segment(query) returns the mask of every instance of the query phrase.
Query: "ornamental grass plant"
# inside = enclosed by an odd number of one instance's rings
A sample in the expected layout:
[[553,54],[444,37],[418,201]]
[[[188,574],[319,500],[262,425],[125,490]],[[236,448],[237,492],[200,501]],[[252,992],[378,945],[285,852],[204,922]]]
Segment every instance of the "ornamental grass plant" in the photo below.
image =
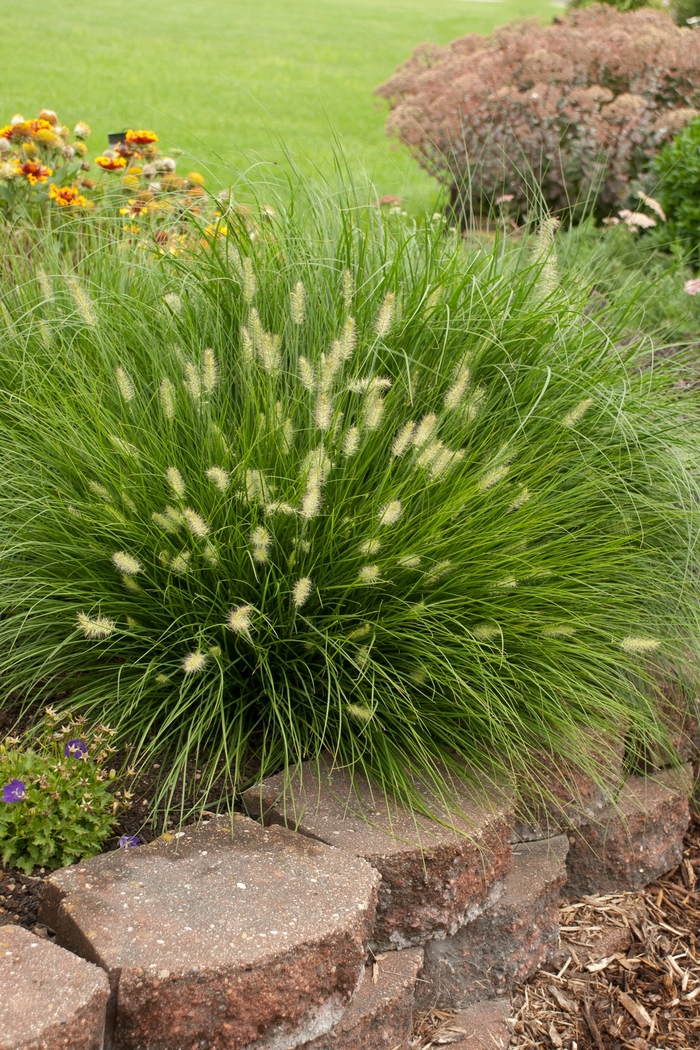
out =
[[589,316],[587,280],[559,282],[551,222],[529,239],[470,247],[436,221],[421,228],[364,205],[350,192],[315,194],[298,189],[252,242],[246,221],[227,215],[228,235],[194,257],[147,258],[97,230],[84,257],[67,260],[49,238],[31,255],[6,253],[0,350],[0,529],[0,674],[4,690],[33,703],[68,691],[72,709],[108,722],[135,747],[130,762],[164,754],[161,795],[185,782],[187,805],[235,792],[252,779],[325,752],[417,806],[419,782],[444,790],[445,776],[537,776],[541,751],[553,752],[600,776],[623,738],[663,740],[653,683],[657,669],[680,668],[697,634],[698,585],[692,570],[697,522],[696,403],[676,390],[674,361],[655,361],[649,341],[628,340],[625,307]]

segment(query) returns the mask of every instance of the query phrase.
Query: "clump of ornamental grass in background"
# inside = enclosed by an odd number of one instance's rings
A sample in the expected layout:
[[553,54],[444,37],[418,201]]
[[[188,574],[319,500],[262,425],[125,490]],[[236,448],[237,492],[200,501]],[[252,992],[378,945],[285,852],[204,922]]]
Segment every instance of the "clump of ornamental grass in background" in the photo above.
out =
[[128,803],[129,792],[112,793],[109,788],[115,777],[115,770],[108,770],[109,757],[115,750],[112,744],[113,730],[101,724],[91,728],[85,717],[59,714],[49,707],[39,731],[30,738],[8,737],[0,745],[0,852],[3,864],[13,866],[29,874],[37,867],[54,869],[97,854],[113,828],[119,811]]
[[[390,222],[342,196],[279,209],[266,237],[254,240],[232,218],[228,238],[206,255],[149,262],[105,241],[69,279],[54,277],[51,302],[33,275],[20,273],[5,294],[0,442],[3,452],[0,665],[4,687],[28,698],[68,689],[75,708],[107,719],[142,755],[169,753],[161,792],[186,778],[192,763],[205,772],[190,802],[204,800],[222,769],[229,794],[253,778],[329,751],[337,763],[363,769],[377,784],[412,800],[417,779],[440,787],[444,774],[537,775],[533,753],[550,751],[599,775],[622,738],[661,738],[653,679],[658,667],[677,667],[697,634],[697,582],[689,572],[696,529],[695,406],[677,395],[672,362],[640,368],[640,349],[619,339],[625,312],[588,319],[586,286],[562,285],[542,242],[469,249],[452,234]],[[58,262],[44,259],[43,273],[60,273]]]

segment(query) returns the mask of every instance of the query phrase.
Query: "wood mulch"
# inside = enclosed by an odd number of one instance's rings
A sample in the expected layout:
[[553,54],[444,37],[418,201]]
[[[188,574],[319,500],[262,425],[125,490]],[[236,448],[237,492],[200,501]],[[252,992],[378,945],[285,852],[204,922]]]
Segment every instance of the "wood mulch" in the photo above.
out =
[[[512,1003],[511,1050],[698,1050],[700,1046],[700,823],[694,823],[688,831],[682,864],[640,892],[585,897],[577,901],[563,902],[560,908],[561,945],[557,958],[558,969],[537,972],[528,983],[515,990]],[[452,1012],[434,1010],[418,1018],[411,1050],[426,1050],[458,1042],[464,1037]]]

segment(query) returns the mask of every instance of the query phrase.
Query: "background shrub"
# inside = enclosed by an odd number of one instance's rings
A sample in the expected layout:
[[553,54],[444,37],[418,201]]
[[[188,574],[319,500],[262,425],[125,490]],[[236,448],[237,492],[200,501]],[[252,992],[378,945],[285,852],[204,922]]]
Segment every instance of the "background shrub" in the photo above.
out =
[[330,749],[338,762],[360,765],[381,784],[409,798],[415,776],[441,781],[441,770],[527,770],[532,749],[550,748],[600,772],[605,748],[585,751],[590,728],[618,741],[623,732],[656,733],[651,671],[696,638],[697,585],[686,569],[695,526],[693,405],[678,403],[672,364],[640,371],[637,343],[620,344],[614,315],[586,319],[587,286],[561,287],[546,235],[535,243],[470,250],[440,228],[417,229],[348,200],[321,198],[293,204],[254,242],[232,215],[229,237],[193,262],[170,256],[155,264],[105,241],[67,278],[45,248],[43,274],[22,276],[23,255],[4,299],[0,412],[1,593],[0,668],[5,688],[32,698],[68,688],[73,705],[107,718],[145,753],[169,751],[169,784],[198,767],[203,798],[222,767],[231,790],[251,777]]
[[654,164],[653,175],[656,185],[656,193],[666,213],[667,223],[664,233],[666,237],[676,241],[685,253],[692,258],[696,266],[700,261],[700,147],[700,119],[695,119],[679,133],[675,139],[661,150]]
[[113,731],[101,724],[90,729],[84,717],[74,718],[67,714],[59,715],[49,708],[44,723],[32,738],[7,738],[0,746],[0,840],[3,864],[17,867],[29,874],[37,867],[56,868],[99,853],[115,822],[117,811],[125,804],[107,788],[116,773],[107,769],[109,757],[115,750],[111,742]]
[[534,23],[512,24],[496,31],[490,39],[473,33],[444,47],[424,45],[376,92],[391,102],[387,129],[409,147],[420,164],[452,188],[453,204],[467,216],[490,211],[501,194],[514,195],[512,207],[524,214],[538,196],[554,213],[589,203],[602,215],[626,201],[632,180],[641,174],[660,147],[694,115],[700,88],[700,34],[676,27],[668,14],[647,8],[625,13],[605,4],[571,12],[548,27]]

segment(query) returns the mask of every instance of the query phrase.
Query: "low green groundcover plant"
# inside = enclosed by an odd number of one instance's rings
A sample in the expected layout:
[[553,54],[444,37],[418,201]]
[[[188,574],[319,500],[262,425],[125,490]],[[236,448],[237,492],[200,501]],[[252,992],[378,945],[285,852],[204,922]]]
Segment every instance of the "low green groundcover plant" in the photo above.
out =
[[227,239],[196,260],[147,261],[106,238],[70,273],[47,242],[34,253],[42,272],[26,273],[26,255],[18,258],[4,297],[0,413],[1,588],[0,671],[4,687],[29,697],[69,689],[74,707],[109,720],[143,755],[168,751],[161,791],[200,769],[200,799],[223,770],[229,789],[323,751],[407,799],[420,779],[440,786],[444,773],[537,773],[533,751],[552,750],[596,771],[621,737],[659,736],[652,676],[660,666],[677,666],[697,635],[698,584],[690,569],[697,528],[695,408],[677,392],[673,362],[656,362],[649,344],[625,338],[624,315],[590,312],[586,282],[559,282],[549,225],[536,240],[471,249],[436,223],[420,229],[339,196],[281,206],[265,237],[254,239],[232,216]]
[[108,789],[116,771],[107,769],[108,758],[115,750],[111,743],[113,731],[101,724],[90,731],[84,717],[59,716],[49,708],[41,732],[31,741],[23,742],[21,738],[7,738],[0,746],[0,852],[3,863],[30,873],[37,867],[56,868],[99,853],[115,822],[117,813],[123,803]]

